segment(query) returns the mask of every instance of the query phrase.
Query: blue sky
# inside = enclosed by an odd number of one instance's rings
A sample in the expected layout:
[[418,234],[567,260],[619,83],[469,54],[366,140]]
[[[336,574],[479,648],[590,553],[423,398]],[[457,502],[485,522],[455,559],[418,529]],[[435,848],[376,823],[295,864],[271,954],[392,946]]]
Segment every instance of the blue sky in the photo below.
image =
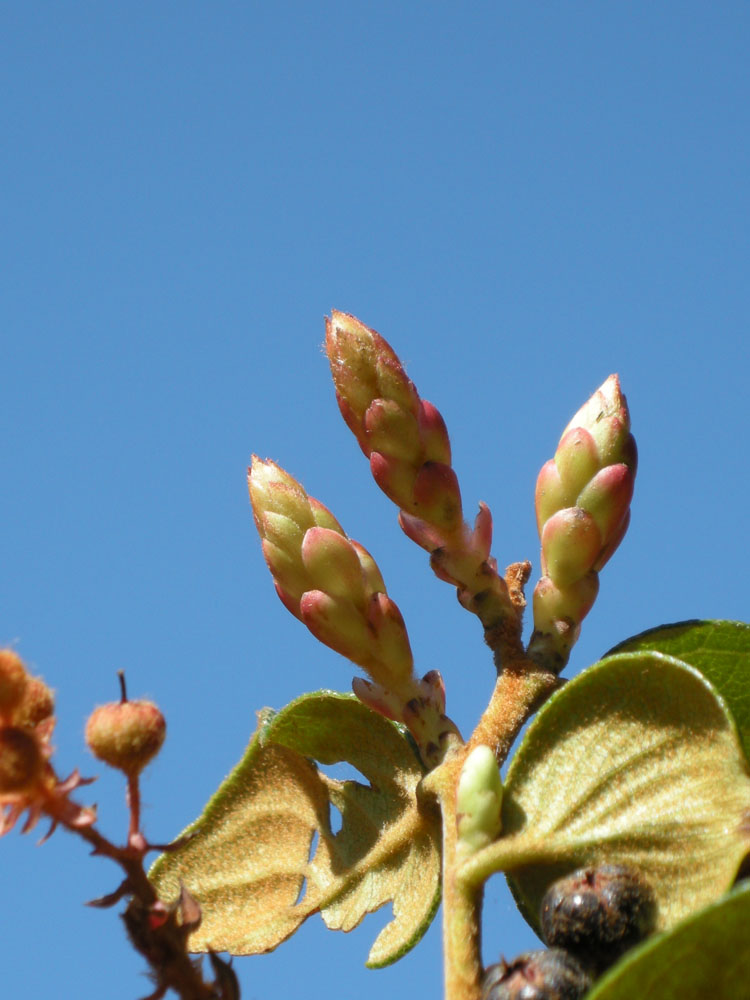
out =
[[[574,654],[569,676],[625,637],[659,623],[695,617],[748,618],[747,569],[750,151],[749,8],[745,3],[661,5],[638,3],[84,3],[4,3],[0,12],[0,165],[3,405],[0,412],[3,469],[0,641],[11,644],[58,690],[57,764],[102,776],[83,796],[98,803],[103,831],[121,838],[126,822],[120,783],[87,755],[81,732],[91,707],[116,696],[116,670],[125,668],[132,694],[153,696],[168,716],[168,742],[144,782],[145,828],[154,840],[167,840],[192,819],[244,749],[257,710],[319,687],[348,690],[353,670],[287,615],[272,590],[252,522],[243,478],[252,451],[279,461],[334,511],[348,532],[372,551],[407,622],[420,673],[438,667],[446,679],[449,712],[468,733],[490,693],[494,673],[477,624],[428,570],[425,555],[402,536],[337,410],[321,345],[324,314],[333,307],[353,312],[391,341],[420,390],[447,418],[467,513],[482,499],[493,509],[497,560],[538,559],[532,502],[535,477],[572,413],[612,370],[620,372],[641,454],[630,536],[603,574],[601,593]],[[3,989],[9,995],[131,1000],[150,991],[115,915],[80,906],[115,887],[118,872],[63,832],[42,847],[14,832],[3,841]],[[326,932],[316,917],[274,955],[236,962],[246,1000],[297,995],[379,997],[440,996],[439,921],[414,953],[383,972],[362,967],[382,914],[348,936]],[[535,941],[497,878],[487,886],[486,956],[511,956]]]

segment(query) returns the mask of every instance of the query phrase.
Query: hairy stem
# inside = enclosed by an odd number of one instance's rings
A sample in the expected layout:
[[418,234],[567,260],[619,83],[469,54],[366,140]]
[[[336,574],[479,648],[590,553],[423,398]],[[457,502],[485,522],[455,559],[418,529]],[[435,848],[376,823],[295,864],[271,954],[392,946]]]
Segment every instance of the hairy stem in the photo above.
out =
[[425,779],[425,788],[437,797],[442,812],[443,846],[443,936],[445,1000],[479,1000],[482,970],[481,951],[481,924],[482,886],[458,880],[456,794],[456,787],[465,755],[463,747],[450,756]]
[[54,809],[47,809],[48,815],[66,829],[91,844],[93,854],[108,857],[120,865],[126,875],[121,898],[130,898],[123,919],[132,944],[149,963],[158,986],[173,990],[181,1000],[213,1000],[217,995],[212,985],[205,982],[199,969],[186,951],[186,933],[178,923],[176,913],[164,911],[164,920],[153,920],[160,903],[154,888],[148,879],[143,866],[144,849],[134,846],[132,817],[128,847],[118,847],[101,834],[93,825],[77,825],[64,810],[55,815]]
[[[480,1000],[482,971],[481,946],[481,913],[484,881],[497,869],[497,849],[503,854],[502,839],[477,854],[478,864],[474,858],[460,861],[457,852],[457,786],[466,757],[476,746],[485,745],[491,748],[499,764],[505,760],[521,728],[536,708],[553,693],[558,683],[557,676],[540,668],[515,650],[513,657],[506,656],[504,668],[500,672],[490,701],[468,743],[451,747],[443,762],[423,779],[423,790],[437,799],[441,810],[443,829],[443,927],[445,1000]],[[514,849],[509,843],[508,860],[516,860],[519,855],[518,844]]]

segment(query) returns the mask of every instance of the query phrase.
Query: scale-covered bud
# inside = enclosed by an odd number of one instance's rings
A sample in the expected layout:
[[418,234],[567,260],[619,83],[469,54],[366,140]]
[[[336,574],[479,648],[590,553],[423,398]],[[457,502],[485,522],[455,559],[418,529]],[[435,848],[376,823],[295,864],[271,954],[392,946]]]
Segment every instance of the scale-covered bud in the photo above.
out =
[[126,701],[97,706],[87,721],[85,733],[86,742],[93,754],[108,765],[120,770],[129,776],[136,776],[157,753],[163,744],[166,733],[166,722],[161,712],[153,702],[142,700]]
[[626,866],[606,865],[583,868],[553,883],[544,895],[541,907],[541,918],[544,940],[550,945],[567,949],[599,969],[606,968],[627,950],[644,938],[653,930],[656,911],[655,899],[651,888],[639,874]]
[[523,953],[510,963],[503,961],[486,969],[482,984],[482,1000],[580,1000],[591,986],[592,978],[586,969],[571,955],[560,948]]
[[554,457],[542,467],[537,482],[535,500],[537,523],[541,541],[542,577],[534,593],[534,631],[529,654],[550,669],[562,669],[577,637],[582,620],[591,608],[598,586],[596,576],[617,548],[627,529],[637,464],[637,451],[630,429],[629,412],[616,375],[611,375],[576,414],[563,432]]

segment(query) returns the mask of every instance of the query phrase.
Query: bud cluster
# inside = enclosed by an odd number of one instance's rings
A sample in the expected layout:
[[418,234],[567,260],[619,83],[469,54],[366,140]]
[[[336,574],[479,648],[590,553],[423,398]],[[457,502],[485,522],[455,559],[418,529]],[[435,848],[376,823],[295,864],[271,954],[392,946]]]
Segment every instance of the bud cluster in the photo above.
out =
[[631,433],[628,409],[616,375],[611,375],[575,415],[563,432],[554,457],[541,468],[536,487],[536,514],[541,543],[542,577],[535,588],[533,604],[534,630],[528,653],[544,666],[557,672],[564,666],[580,631],[580,624],[593,605],[598,591],[598,574],[617,548],[627,529],[637,463],[636,445]]
[[380,570],[371,555],[359,543],[349,538],[331,512],[274,462],[253,457],[249,475],[249,491],[256,526],[261,539],[263,553],[280,599],[291,613],[301,620],[318,640],[360,666],[372,680],[355,679],[354,690],[360,700],[382,714],[408,725],[425,756],[434,758],[446,730],[444,691],[439,675],[434,670],[418,681],[413,673],[413,659],[405,624],[396,603],[388,596]]
[[464,522],[461,497],[457,477],[451,466],[451,450],[446,426],[437,408],[421,398],[394,351],[380,335],[350,315],[334,310],[326,323],[326,347],[341,413],[370,463],[371,472],[377,484],[400,509],[399,523],[407,536],[431,553],[431,566],[438,577],[456,586],[461,604],[478,615],[486,630],[517,618],[504,580],[498,576],[496,563],[490,556],[492,521],[489,509],[482,503],[472,530]]

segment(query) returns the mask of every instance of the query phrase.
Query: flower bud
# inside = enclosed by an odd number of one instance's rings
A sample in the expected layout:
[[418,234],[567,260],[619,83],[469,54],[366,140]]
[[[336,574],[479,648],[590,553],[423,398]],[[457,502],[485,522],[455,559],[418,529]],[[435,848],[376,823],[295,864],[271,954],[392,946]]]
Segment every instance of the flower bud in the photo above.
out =
[[130,776],[138,774],[158,752],[164,742],[166,727],[164,716],[154,703],[144,700],[109,703],[95,709],[86,723],[85,738],[90,750],[98,759]]
[[492,842],[500,834],[503,787],[495,756],[489,746],[479,745],[473,749],[464,762],[459,779],[457,790],[458,853],[466,857]]
[[263,551],[279,595],[286,606],[322,642],[362,667],[374,681],[409,700],[413,696],[412,656],[404,623],[396,605],[387,596],[384,582],[375,561],[363,546],[349,538],[327,508],[306,493],[300,484],[273,462],[260,460],[254,455],[249,477],[249,487],[255,522],[261,536]]
[[547,668],[556,671],[562,668],[577,637],[582,619],[590,609],[598,587],[592,580],[615,551],[627,528],[637,462],[635,442],[631,434],[627,405],[616,375],[611,375],[580,409],[564,430],[553,459],[542,467],[537,481],[535,503],[542,550],[542,577],[534,595],[534,630],[528,654]]

